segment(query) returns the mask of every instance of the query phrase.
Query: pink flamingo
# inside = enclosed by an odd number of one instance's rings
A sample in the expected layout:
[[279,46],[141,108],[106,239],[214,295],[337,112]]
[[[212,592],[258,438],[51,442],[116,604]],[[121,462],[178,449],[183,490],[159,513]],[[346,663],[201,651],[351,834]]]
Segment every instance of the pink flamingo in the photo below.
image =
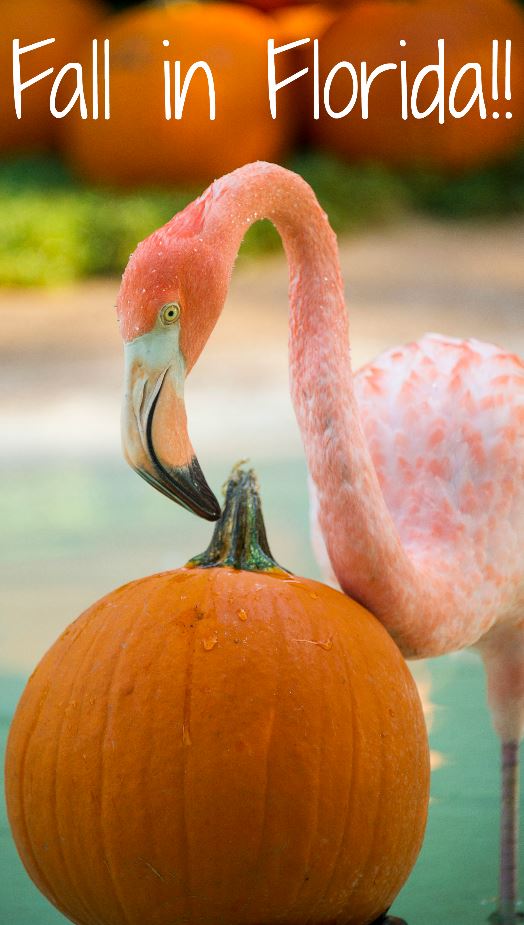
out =
[[408,659],[434,656],[473,645],[483,658],[494,725],[502,744],[502,806],[499,916],[503,925],[517,922],[518,748],[524,729],[524,368],[522,361],[489,344],[430,335],[413,344],[388,351],[353,377],[350,362],[347,316],[335,236],[310,187],[299,176],[272,164],[256,163],[241,168],[213,183],[202,196],[138,246],[126,269],[119,294],[118,315],[125,344],[127,385],[123,430],[125,452],[132,467],[165,494],[206,519],[217,519],[220,508],[203,476],[188,437],[183,394],[185,378],[199,357],[224,305],[235,257],[247,228],[262,217],[272,220],[283,239],[290,271],[290,371],[292,399],[304,443],[311,480],[317,547],[344,591],[364,604],[381,620]]

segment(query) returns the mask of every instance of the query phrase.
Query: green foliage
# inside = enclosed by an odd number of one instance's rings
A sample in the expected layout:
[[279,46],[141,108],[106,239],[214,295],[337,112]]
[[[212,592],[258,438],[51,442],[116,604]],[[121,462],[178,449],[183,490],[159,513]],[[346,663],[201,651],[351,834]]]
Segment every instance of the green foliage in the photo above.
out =
[[[18,159],[0,164],[0,286],[36,286],[53,285],[101,274],[120,274],[137,242],[167,221],[199,193],[200,189],[121,191],[84,186],[56,159],[39,157]],[[379,165],[348,165],[319,151],[295,154],[288,166],[302,174],[314,189],[336,232],[353,231],[394,217],[409,209],[417,209],[444,217],[466,219],[515,213],[524,210],[524,151],[510,162],[488,170],[450,179],[426,173],[397,174]],[[265,253],[279,247],[278,235],[268,222],[259,222],[249,230],[242,249],[243,256]]]
[[59,284],[94,275],[121,273],[136,244],[187,204],[199,190],[174,191],[149,191],[125,193],[85,187],[76,182],[59,162],[45,158],[27,158],[0,165],[0,206],[3,218],[0,228],[0,286],[32,285],[37,286]]
[[524,211],[524,149],[510,161],[498,165],[492,168],[443,181],[441,176],[434,174],[415,174],[406,180],[414,207],[445,217],[456,218],[472,218],[486,216],[499,216],[518,213]]
[[27,285],[41,285],[66,282],[86,274],[89,267],[89,257],[87,243],[80,234],[83,206],[74,196],[63,194],[55,197],[51,206],[48,196],[34,192],[23,192],[17,195],[16,201],[2,190],[0,194],[0,208],[2,215],[0,234],[0,282],[6,286]]
[[387,219],[397,214],[404,206],[406,195],[403,181],[380,165],[348,165],[329,155],[316,152],[306,152],[297,156],[290,162],[289,167],[299,173],[313,188],[335,231],[340,232],[355,230],[370,223]]

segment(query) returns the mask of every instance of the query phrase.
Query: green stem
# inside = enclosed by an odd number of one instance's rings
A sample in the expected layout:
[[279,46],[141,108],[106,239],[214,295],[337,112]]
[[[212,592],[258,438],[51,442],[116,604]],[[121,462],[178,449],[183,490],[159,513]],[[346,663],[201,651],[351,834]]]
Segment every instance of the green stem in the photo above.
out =
[[264,572],[284,571],[273,558],[268,543],[262,512],[257,480],[253,470],[243,470],[238,464],[233,470],[227,484],[224,508],[220,519],[217,523],[210,543],[206,551],[187,562],[187,567],[209,568],[214,567],[227,567],[240,570]]

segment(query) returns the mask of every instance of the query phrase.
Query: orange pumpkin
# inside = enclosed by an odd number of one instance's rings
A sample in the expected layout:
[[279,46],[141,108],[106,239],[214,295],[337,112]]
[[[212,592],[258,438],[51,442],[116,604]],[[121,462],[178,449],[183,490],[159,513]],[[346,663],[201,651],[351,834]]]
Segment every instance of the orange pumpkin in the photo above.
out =
[[[340,61],[352,61],[359,74],[361,61],[368,62],[368,73],[384,63],[406,60],[410,93],[415,76],[424,66],[438,62],[437,39],[445,39],[445,73],[446,105],[452,83],[459,69],[468,62],[481,63],[488,118],[481,119],[477,105],[461,119],[452,118],[447,112],[444,124],[439,124],[437,111],[418,121],[410,115],[406,122],[401,117],[399,70],[380,74],[371,88],[369,98],[369,120],[362,120],[359,102],[349,115],[338,120],[329,116],[321,106],[321,121],[311,124],[312,135],[320,145],[350,160],[368,159],[403,167],[421,166],[456,172],[487,164],[512,152],[524,139],[524,12],[511,0],[439,0],[420,0],[416,4],[405,0],[364,0],[340,15],[320,40],[321,88],[331,69]],[[353,83],[347,71],[341,70],[332,81],[330,101],[333,110],[341,112],[351,99]],[[510,104],[504,100],[504,55],[506,39],[512,39],[512,98]],[[492,45],[493,39],[499,39],[499,101],[491,100]],[[430,106],[436,91],[436,78],[434,74],[425,78],[420,89],[418,107],[422,112]],[[474,78],[471,71],[461,80],[455,106],[459,111],[468,103],[474,88]],[[507,109],[513,114],[511,119],[506,118]],[[498,112],[500,118],[493,118],[492,111]]]
[[[293,132],[293,114],[283,108],[277,121],[271,119],[267,88],[267,41],[272,35],[272,22],[257,11],[227,4],[182,2],[158,6],[148,6],[116,15],[106,22],[102,38],[109,38],[111,53],[111,118],[107,121],[82,120],[77,111],[63,120],[63,149],[74,167],[89,180],[125,185],[141,183],[168,184],[211,179],[247,162],[258,159],[278,160],[284,155]],[[192,64],[203,60],[209,65],[214,79],[216,95],[216,120],[211,122],[208,79],[202,70],[196,73],[189,88],[182,119],[166,120],[164,106],[164,60],[181,62],[182,82]],[[87,48],[85,63],[89,72],[91,52]],[[173,65],[170,82],[174,88]],[[100,55],[99,68],[104,66]]]
[[[0,11],[0,152],[49,148],[52,144],[56,129],[56,120],[50,115],[49,98],[53,80],[62,66],[75,60],[79,44],[85,42],[86,36],[94,35],[105,12],[101,4],[94,0],[56,0],[51,4],[38,0],[2,0]],[[22,92],[22,118],[18,120],[14,109],[13,94],[12,41],[17,38],[23,47],[51,38],[56,38],[54,43],[27,53],[21,57],[21,80],[26,81],[49,68],[55,68],[54,74],[40,81]]]
[[9,818],[20,855],[35,884],[67,916],[80,925],[237,925],[258,922],[297,925],[311,921],[365,925],[387,909],[411,870],[423,839],[428,799],[428,749],[422,712],[415,684],[395,644],[369,612],[339,592],[310,580],[297,578],[277,566],[269,554],[253,474],[236,472],[229,485],[225,510],[208,551],[182,568],[132,582],[94,604],[60,636],[30,678],[12,723],[7,749],[6,782]]
[[[236,0],[236,2],[250,6],[266,12],[271,13],[282,10],[284,12],[303,5],[303,0]],[[329,7],[345,5],[345,7],[356,0],[321,0],[315,5],[320,10],[324,7]]]
[[314,39],[319,37],[335,19],[336,13],[333,8],[316,4],[300,4],[300,5],[276,9],[272,15],[279,28],[279,41],[284,42],[292,42],[307,38]]

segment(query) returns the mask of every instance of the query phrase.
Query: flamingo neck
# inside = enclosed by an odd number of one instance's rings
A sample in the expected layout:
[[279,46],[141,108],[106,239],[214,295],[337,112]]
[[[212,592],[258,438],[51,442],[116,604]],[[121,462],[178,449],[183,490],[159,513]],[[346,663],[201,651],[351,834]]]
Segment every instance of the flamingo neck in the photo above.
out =
[[407,652],[411,648],[409,640],[399,638],[410,633],[409,609],[415,614],[415,602],[409,602],[407,589],[414,588],[413,568],[402,548],[390,514],[386,506],[360,422],[351,373],[348,322],[336,238],[310,187],[300,177],[275,165],[257,164],[237,170],[210,187],[205,227],[224,256],[233,265],[238,249],[248,227],[259,219],[270,219],[281,235],[289,263],[290,333],[289,341],[291,393],[318,504],[318,518],[333,570],[342,588],[374,612]]

